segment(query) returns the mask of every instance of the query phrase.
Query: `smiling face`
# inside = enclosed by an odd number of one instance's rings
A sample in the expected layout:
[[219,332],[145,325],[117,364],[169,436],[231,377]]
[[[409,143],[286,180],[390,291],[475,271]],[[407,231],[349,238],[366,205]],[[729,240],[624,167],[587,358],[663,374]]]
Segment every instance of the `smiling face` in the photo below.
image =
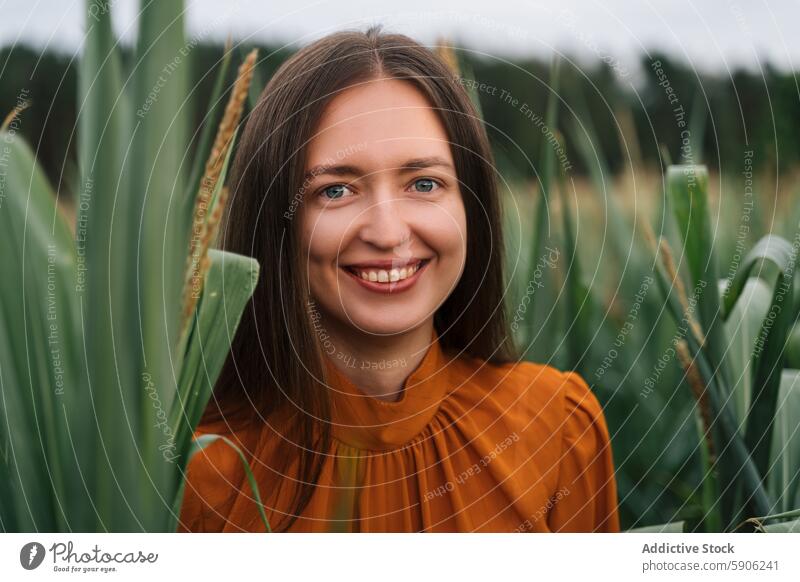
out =
[[445,127],[422,93],[411,82],[381,78],[352,87],[337,95],[328,105],[308,146],[303,206],[301,212],[303,251],[311,293],[323,316],[334,317],[336,323],[371,334],[391,335],[409,331],[429,321],[457,284],[465,265],[467,236],[465,210]]

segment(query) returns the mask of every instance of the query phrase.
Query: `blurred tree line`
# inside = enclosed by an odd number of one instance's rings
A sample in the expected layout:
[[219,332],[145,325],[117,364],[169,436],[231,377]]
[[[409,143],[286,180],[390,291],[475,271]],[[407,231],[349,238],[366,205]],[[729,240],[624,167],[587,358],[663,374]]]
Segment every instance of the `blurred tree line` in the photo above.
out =
[[[593,66],[579,65],[568,59],[561,62],[559,140],[564,144],[572,171],[580,174],[586,170],[573,145],[580,132],[597,135],[596,151],[614,172],[625,171],[630,165],[660,167],[665,151],[672,160],[702,162],[725,173],[740,174],[746,150],[752,150],[753,171],[786,172],[800,160],[800,89],[794,74],[781,72],[766,65],[759,73],[736,69],[729,75],[700,75],[688,65],[660,54],[642,58],[639,71],[627,71],[599,61]],[[24,98],[32,104],[16,125],[33,146],[52,182],[66,195],[72,194],[77,176],[75,150],[76,87],[77,72],[73,56],[50,51],[42,53],[30,47],[21,45],[0,49],[0,119]],[[512,61],[477,57],[468,51],[458,52],[462,67],[479,101],[497,157],[499,168],[508,179],[533,178],[547,128],[541,126],[547,96],[551,62],[536,59]],[[200,128],[215,75],[214,70],[224,52],[222,45],[200,44],[193,45],[189,60],[194,89],[189,98]],[[265,80],[291,54],[290,50],[260,45],[259,78]],[[123,60],[130,71],[131,52],[123,50]],[[236,71],[228,70],[231,83]]]

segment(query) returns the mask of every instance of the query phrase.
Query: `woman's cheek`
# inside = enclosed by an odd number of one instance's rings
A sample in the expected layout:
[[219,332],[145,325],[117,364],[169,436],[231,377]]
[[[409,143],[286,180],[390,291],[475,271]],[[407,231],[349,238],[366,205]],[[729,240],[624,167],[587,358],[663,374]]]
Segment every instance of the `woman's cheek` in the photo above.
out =
[[420,222],[421,236],[427,243],[442,259],[446,259],[448,269],[460,274],[466,257],[466,244],[467,238],[465,212],[462,201],[458,200],[434,205],[428,208],[424,220]]
[[329,213],[323,212],[309,212],[304,216],[303,233],[303,240],[308,253],[309,260],[324,263],[332,263],[335,259],[337,252],[341,245],[344,232],[341,225],[341,220],[337,220]]

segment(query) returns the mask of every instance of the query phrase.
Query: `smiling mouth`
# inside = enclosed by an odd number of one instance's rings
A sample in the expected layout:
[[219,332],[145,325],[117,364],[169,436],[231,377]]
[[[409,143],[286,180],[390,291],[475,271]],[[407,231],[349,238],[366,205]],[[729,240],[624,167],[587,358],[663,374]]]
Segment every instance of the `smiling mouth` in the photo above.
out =
[[394,283],[408,279],[414,276],[417,272],[425,267],[431,259],[421,259],[414,263],[407,264],[400,268],[383,269],[375,267],[343,266],[342,268],[356,277],[368,282],[389,284]]

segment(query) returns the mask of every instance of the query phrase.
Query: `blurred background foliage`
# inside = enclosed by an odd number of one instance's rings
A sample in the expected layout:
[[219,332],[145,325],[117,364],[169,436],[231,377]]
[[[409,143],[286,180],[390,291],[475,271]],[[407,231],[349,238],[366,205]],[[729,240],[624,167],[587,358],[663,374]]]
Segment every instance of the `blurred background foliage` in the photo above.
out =
[[[609,169],[616,174],[630,171],[631,163],[660,169],[663,146],[675,161],[679,159],[681,141],[672,110],[651,64],[657,60],[692,121],[704,125],[702,147],[695,150],[712,171],[740,173],[744,146],[753,151],[753,171],[785,175],[796,171],[800,162],[800,140],[795,139],[800,125],[800,88],[793,72],[782,72],[765,64],[763,71],[734,70],[730,75],[699,74],[688,65],[656,52],[641,61],[641,74],[634,76],[599,61],[595,65],[568,61],[561,67],[561,115],[578,112],[596,128],[597,146],[604,153]],[[38,105],[27,113],[20,131],[31,143],[38,144],[38,157],[51,181],[61,186],[61,192],[70,193],[68,178],[76,158],[72,130],[76,115],[77,61],[72,55],[44,51],[21,44],[0,49],[3,79],[21,79],[30,91],[30,99]],[[496,88],[495,95],[478,91],[484,118],[488,124],[501,171],[509,179],[534,179],[534,168],[543,138],[518,109],[523,102],[534,112],[545,111],[550,63],[543,60],[502,61],[460,50],[459,59],[478,82]],[[219,44],[200,44],[193,48],[189,84],[192,89],[191,107],[197,125],[201,124],[215,78],[210,72],[221,59],[225,48]],[[294,51],[286,48],[260,46],[259,74],[264,80]],[[10,111],[17,102],[19,87],[9,82],[0,84],[0,111]],[[567,153],[578,175],[589,171],[571,142],[566,142]],[[520,102],[516,108],[499,97],[503,89]],[[133,51],[121,47],[122,64],[129,66]],[[228,88],[236,72],[229,71]],[[627,146],[623,145],[620,134],[625,135]]]

